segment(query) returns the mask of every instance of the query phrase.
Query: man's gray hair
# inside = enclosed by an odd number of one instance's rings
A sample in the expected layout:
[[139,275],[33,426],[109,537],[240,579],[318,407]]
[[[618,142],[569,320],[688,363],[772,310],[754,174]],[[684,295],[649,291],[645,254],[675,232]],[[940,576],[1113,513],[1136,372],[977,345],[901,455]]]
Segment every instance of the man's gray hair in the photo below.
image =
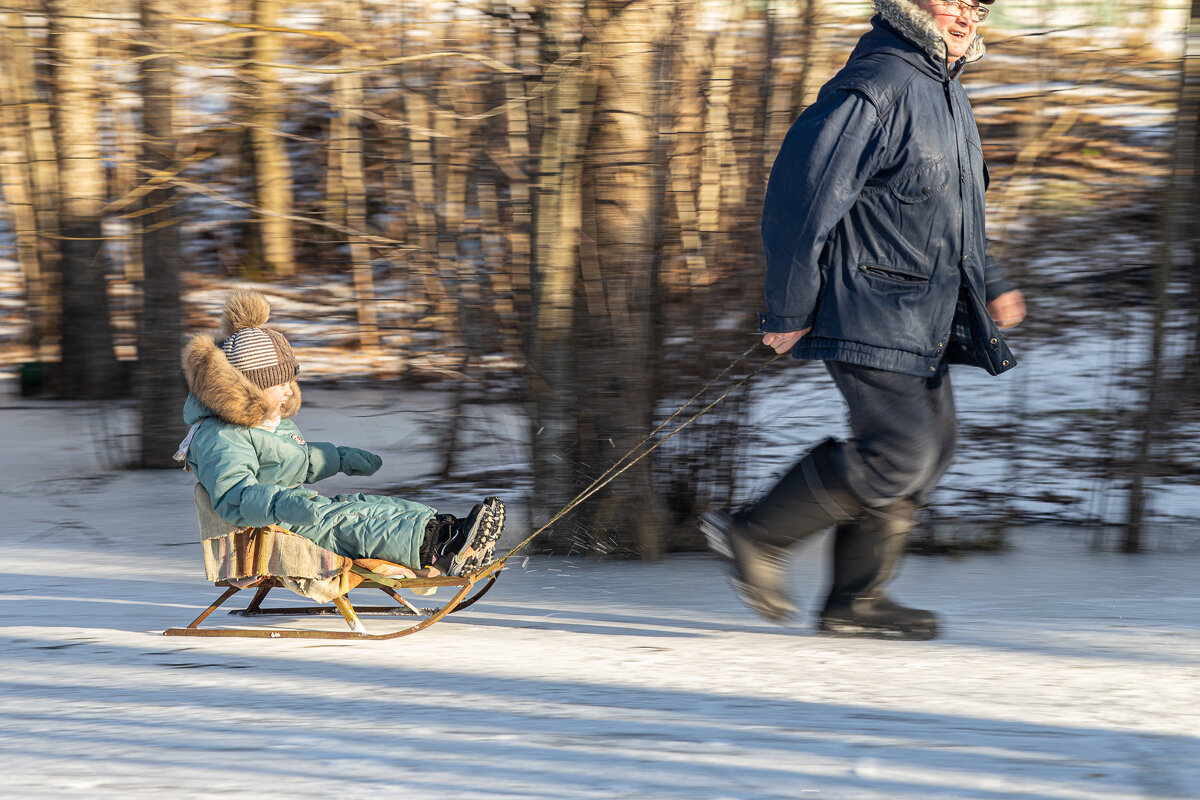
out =
[[[939,61],[947,56],[945,44],[931,14],[926,11],[914,0],[873,0],[877,12],[888,22]],[[984,55],[986,49],[982,37],[977,33],[965,56],[967,62],[976,61]]]

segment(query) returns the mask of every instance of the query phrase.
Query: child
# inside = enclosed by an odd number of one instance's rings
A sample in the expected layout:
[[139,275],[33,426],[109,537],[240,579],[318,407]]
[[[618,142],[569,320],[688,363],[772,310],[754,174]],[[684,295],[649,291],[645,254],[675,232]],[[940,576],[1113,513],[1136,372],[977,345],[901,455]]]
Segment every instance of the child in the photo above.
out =
[[362,493],[327,497],[303,486],[340,472],[349,475],[372,475],[382,466],[380,456],[361,449],[305,440],[290,418],[298,412],[302,399],[295,379],[299,368],[289,344],[280,332],[264,326],[271,310],[265,298],[257,292],[240,290],[230,294],[222,313],[223,343],[204,333],[193,334],[183,348],[182,363],[189,390],[183,417],[191,427],[175,458],[185,461],[212,498],[214,512],[237,527],[277,524],[347,558],[385,559],[424,575],[470,575],[489,563],[502,530],[505,510],[501,499],[489,496],[462,520],[409,500]]

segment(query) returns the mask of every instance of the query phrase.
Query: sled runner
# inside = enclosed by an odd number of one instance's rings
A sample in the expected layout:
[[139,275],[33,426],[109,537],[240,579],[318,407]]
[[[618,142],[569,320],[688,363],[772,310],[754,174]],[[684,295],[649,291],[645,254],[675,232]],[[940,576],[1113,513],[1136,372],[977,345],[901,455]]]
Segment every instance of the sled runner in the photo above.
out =
[[[351,559],[340,556],[278,526],[236,528],[214,513],[208,493],[197,483],[195,493],[207,578],[227,590],[186,627],[165,629],[164,636],[186,636],[268,638],[391,639],[421,631],[448,615],[471,605],[493,586],[503,565],[498,561],[476,575],[405,578],[386,574],[403,568],[377,559]],[[240,591],[253,588],[257,591],[246,608],[228,613],[244,616],[302,616],[341,613],[350,631],[329,631],[320,629],[199,627],[215,610]],[[398,631],[380,634],[369,634],[358,615],[377,614],[408,618],[412,623]],[[281,587],[324,605],[264,608],[262,604],[270,591]],[[443,587],[455,592],[441,608],[419,608],[397,592],[406,589],[425,596]],[[395,605],[354,607],[347,596],[355,589],[378,589],[395,601]],[[470,594],[479,582],[483,586]]]

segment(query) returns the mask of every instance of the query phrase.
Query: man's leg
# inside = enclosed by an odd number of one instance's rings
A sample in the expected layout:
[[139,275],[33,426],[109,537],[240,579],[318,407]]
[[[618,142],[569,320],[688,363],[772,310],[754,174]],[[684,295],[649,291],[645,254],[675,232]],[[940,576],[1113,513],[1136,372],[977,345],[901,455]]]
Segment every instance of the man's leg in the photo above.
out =
[[772,621],[783,621],[796,610],[786,591],[784,567],[787,547],[835,524],[851,520],[861,512],[860,502],[847,490],[835,460],[838,444],[831,438],[818,445],[777,482],[762,500],[738,514],[710,513],[701,518],[701,526],[713,550],[731,561],[734,573],[733,587],[748,605]]
[[844,479],[850,490],[868,506],[879,507],[899,499],[928,494],[948,467],[954,452],[957,426],[949,375],[945,364],[929,379],[830,361],[826,366],[847,404],[851,439],[841,445],[837,454]]
[[937,617],[930,612],[904,607],[890,600],[882,589],[894,577],[916,514],[950,464],[955,449],[957,426],[949,375],[945,368],[928,380],[831,363],[830,371],[850,406],[853,438],[843,451],[851,481],[870,502],[866,513],[856,520],[839,525],[834,537],[832,585],[821,616],[820,630],[830,634],[928,639],[937,634]]

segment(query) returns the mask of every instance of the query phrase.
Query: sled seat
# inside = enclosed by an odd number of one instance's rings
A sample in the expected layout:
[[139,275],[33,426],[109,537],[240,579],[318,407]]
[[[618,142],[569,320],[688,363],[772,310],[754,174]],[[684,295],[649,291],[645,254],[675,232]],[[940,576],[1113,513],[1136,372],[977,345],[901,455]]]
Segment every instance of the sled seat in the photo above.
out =
[[[164,636],[190,636],[269,638],[348,638],[389,639],[421,631],[450,613],[470,606],[494,584],[500,570],[488,570],[486,583],[468,598],[479,578],[472,576],[404,577],[396,573],[406,572],[402,566],[378,559],[350,559],[321,547],[306,538],[278,526],[236,528],[215,513],[208,492],[198,483],[194,492],[207,580],[227,590],[186,627],[166,629]],[[298,616],[340,613],[350,628],[349,632],[302,629],[199,628],[204,620],[237,592],[253,587],[257,590],[246,608],[228,613],[244,616]],[[386,634],[369,634],[358,615],[377,614],[408,617],[418,620],[404,629]],[[282,587],[322,605],[279,608],[261,607],[269,591]],[[397,590],[409,590],[422,595],[430,595],[443,586],[457,591],[441,608],[419,608],[400,595]],[[392,605],[354,608],[347,596],[352,590],[365,588],[379,589],[396,603]]]

